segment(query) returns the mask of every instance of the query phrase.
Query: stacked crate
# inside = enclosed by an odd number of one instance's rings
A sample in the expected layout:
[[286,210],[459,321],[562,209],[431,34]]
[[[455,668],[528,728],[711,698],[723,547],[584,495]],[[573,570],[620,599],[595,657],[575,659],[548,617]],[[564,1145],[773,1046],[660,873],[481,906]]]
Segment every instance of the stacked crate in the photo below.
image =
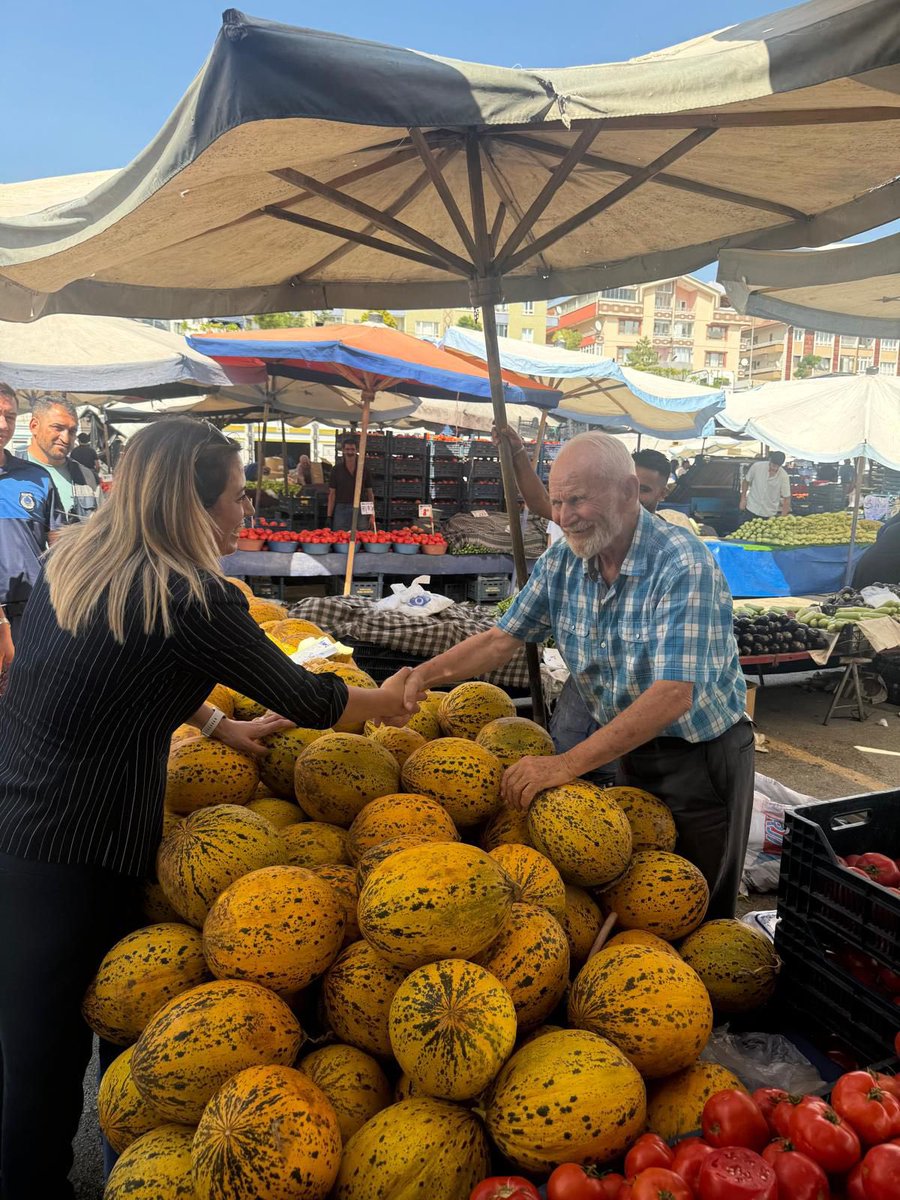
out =
[[375,501],[375,519],[380,529],[386,517],[387,478],[390,442],[390,435],[383,433],[369,433],[367,437],[366,452],[366,465],[372,484]]
[[429,443],[426,438],[392,434],[389,441],[386,464],[385,496],[383,524],[390,529],[417,523],[419,504],[430,502],[429,483]]
[[456,444],[433,442],[431,465],[431,499],[435,508],[440,510],[442,516],[449,517],[465,509],[467,497],[465,478],[466,461],[450,448]]
[[489,441],[473,441],[467,463],[467,507],[471,510],[481,510],[489,512],[499,512],[505,509],[500,463],[498,449]]

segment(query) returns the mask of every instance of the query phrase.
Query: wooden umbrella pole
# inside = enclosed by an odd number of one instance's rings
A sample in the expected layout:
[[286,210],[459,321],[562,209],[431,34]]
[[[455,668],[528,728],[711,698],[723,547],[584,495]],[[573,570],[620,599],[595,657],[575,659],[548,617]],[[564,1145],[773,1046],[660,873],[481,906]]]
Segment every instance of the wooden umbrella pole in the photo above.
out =
[[532,462],[532,467],[537,473],[539,466],[542,448],[545,435],[547,419],[547,411],[542,409],[536,438],[536,442]]
[[849,586],[853,573],[853,554],[856,544],[861,498],[861,487],[864,459],[861,455],[855,459],[854,503],[847,563],[844,582],[844,586]]
[[263,416],[261,435],[257,455],[257,475],[254,507],[257,513],[259,512],[261,497],[265,450],[269,412],[269,400],[267,395]]
[[360,506],[365,467],[365,460],[371,401],[374,399],[374,391],[362,391],[363,406],[357,462],[354,484],[353,511],[343,591],[343,596],[349,596],[351,588],[356,544],[356,537],[359,524]]

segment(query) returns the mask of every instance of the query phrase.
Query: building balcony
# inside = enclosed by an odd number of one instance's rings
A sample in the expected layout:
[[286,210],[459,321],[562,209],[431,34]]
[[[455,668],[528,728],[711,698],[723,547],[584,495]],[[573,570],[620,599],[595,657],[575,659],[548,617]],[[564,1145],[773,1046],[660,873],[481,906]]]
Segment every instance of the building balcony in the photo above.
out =
[[672,317],[673,313],[673,308],[669,305],[664,305],[656,304],[654,307],[654,313],[661,317]]

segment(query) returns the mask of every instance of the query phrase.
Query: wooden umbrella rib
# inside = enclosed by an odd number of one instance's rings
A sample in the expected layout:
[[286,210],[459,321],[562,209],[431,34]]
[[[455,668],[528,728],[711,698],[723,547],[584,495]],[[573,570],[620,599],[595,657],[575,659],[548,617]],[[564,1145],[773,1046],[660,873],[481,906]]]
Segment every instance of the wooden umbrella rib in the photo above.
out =
[[490,252],[492,258],[496,256],[496,252],[501,232],[508,210],[505,202],[501,200],[496,210],[493,223],[489,234]]
[[419,231],[356,198],[293,169],[292,168],[270,172],[277,178],[312,192],[331,202],[337,206],[364,218],[383,230],[390,233],[441,261],[450,269],[464,275],[471,275],[471,264]]
[[535,240],[532,244],[507,259],[501,259],[496,267],[500,273],[510,272],[527,261],[540,251],[555,243],[635,191],[671,163],[682,157],[715,134],[716,129],[696,129],[619,186],[597,201],[578,212]]
[[420,129],[416,127],[410,127],[409,133],[418,154],[465,248],[474,263],[477,253],[476,247],[470,231],[442,172],[442,166],[434,157],[428,142]]
[[282,209],[267,206],[260,210],[263,214],[369,247],[380,251],[450,273],[468,277],[471,273],[470,269],[460,270],[450,267],[444,262],[431,256],[403,246],[399,246],[351,229]]
[[[783,215],[795,220],[806,220],[810,214],[778,202],[726,189],[665,172],[661,172],[654,177],[653,182],[658,185],[705,196],[742,206]],[[552,142],[544,142],[537,138],[519,134],[495,135],[495,140],[534,151],[555,159],[561,158],[566,149]],[[589,153],[583,156],[582,165],[631,176],[642,170],[639,166]]]
[[[489,143],[483,143],[484,160],[485,166],[495,190],[508,211],[512,213],[518,222],[522,220],[523,211],[516,201],[512,191],[507,185],[501,174],[498,166],[493,159]],[[542,268],[549,274],[551,268],[546,259],[540,253],[538,257]],[[536,237],[530,229],[526,234],[526,240],[532,245]],[[496,246],[492,245],[492,259],[496,257]]]

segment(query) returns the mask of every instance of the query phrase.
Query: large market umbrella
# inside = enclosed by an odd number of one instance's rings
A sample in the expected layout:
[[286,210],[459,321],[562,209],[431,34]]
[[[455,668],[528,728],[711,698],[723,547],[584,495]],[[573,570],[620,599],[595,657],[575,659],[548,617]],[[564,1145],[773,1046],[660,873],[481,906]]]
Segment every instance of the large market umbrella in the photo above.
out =
[[[560,418],[615,428],[631,429],[642,434],[678,439],[698,435],[725,405],[724,391],[624,367],[609,358],[601,358],[551,345],[532,344],[506,337],[497,337],[500,360],[503,367],[537,379],[562,393],[562,398],[554,414]],[[488,352],[484,333],[453,325],[447,331],[441,343],[450,351],[464,356],[470,361],[486,361]]]
[[768,251],[728,250],[720,255],[718,276],[734,305],[740,313],[778,320],[799,327],[839,334],[900,338],[900,233],[866,243],[840,246],[817,251]]

